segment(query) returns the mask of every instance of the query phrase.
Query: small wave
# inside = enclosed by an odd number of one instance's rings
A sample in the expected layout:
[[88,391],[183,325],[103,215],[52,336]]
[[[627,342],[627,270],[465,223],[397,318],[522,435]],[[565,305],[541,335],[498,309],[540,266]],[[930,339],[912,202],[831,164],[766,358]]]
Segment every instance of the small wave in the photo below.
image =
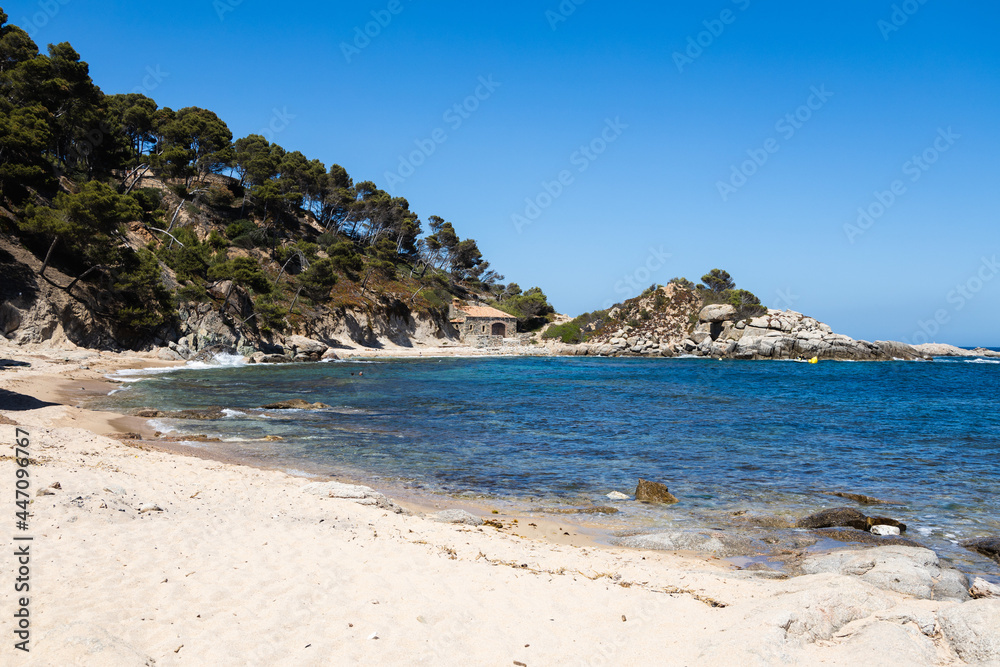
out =
[[178,429],[167,424],[159,420],[155,419],[152,419],[148,421],[149,426],[155,430],[164,433],[178,432]]
[[246,359],[242,356],[237,354],[221,353],[216,353],[211,361],[188,361],[184,368],[193,369],[203,369],[223,367],[241,367],[247,365]]
[[922,526],[915,529],[921,535],[925,537],[929,536],[933,533],[935,529],[931,527]]
[[1000,360],[990,359],[977,358],[975,359],[970,359],[964,360],[966,363],[983,364],[1000,364]]
[[230,418],[249,417],[247,413],[227,408],[223,408],[221,412],[225,415],[226,418]]

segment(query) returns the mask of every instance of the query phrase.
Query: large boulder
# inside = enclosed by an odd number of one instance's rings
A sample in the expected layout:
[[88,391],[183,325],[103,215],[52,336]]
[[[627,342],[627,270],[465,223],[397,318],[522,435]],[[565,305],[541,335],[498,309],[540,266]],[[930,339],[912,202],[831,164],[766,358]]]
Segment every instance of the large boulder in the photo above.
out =
[[636,500],[642,502],[665,503],[676,503],[680,501],[669,491],[667,486],[663,484],[646,480],[640,478],[634,494]]
[[884,546],[870,549],[843,551],[808,557],[801,567],[808,574],[831,573],[856,576],[877,587],[923,599],[969,600],[967,577],[957,570],[942,566],[936,554],[930,549],[899,546]]
[[721,322],[735,319],[737,312],[735,307],[729,304],[714,304],[703,307],[699,314],[699,320],[702,322]]
[[980,599],[945,608],[939,614],[939,622],[944,636],[961,659],[969,663],[986,663],[991,665],[1000,664],[1000,600]]

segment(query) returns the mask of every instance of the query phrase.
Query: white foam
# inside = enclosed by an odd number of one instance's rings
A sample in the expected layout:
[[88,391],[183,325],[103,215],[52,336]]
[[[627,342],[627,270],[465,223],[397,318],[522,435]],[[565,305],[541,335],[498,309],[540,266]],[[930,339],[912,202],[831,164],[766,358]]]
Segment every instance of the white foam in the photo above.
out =
[[232,409],[224,408],[221,412],[228,418],[248,417],[249,415],[247,413]]
[[975,359],[969,359],[965,360],[964,359],[965,363],[986,364],[1000,364],[1000,360],[992,359],[987,359],[977,358]]
[[168,425],[156,419],[152,419],[147,422],[154,430],[164,433],[178,432],[178,429]]
[[926,537],[930,535],[934,532],[934,528],[922,526],[917,528],[916,527],[916,531],[923,536]]

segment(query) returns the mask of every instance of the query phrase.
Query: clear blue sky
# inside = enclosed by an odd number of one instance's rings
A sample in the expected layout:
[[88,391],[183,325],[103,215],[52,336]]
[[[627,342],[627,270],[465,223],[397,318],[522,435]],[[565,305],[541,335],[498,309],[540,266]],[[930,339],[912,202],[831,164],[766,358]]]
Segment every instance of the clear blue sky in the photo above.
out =
[[[274,140],[289,150],[345,166],[356,181],[370,180],[406,199],[423,220],[435,213],[454,223],[461,237],[473,237],[496,269],[523,287],[541,285],[559,311],[576,315],[634,295],[643,287],[681,275],[695,280],[712,267],[724,268],[768,305],[799,309],[856,338],[923,341],[921,323],[939,343],[1000,345],[1000,285],[997,168],[1000,151],[1000,9],[994,3],[933,0],[814,3],[750,0],[672,3],[601,2],[436,2],[417,0],[354,2],[181,1],[156,3],[39,0],[3,3],[11,22],[26,28],[40,45],[69,40],[90,64],[92,76],[107,94],[142,88],[163,106],[210,108],[227,121],[236,137],[274,127]],[[387,25],[369,25],[370,42],[354,39],[376,17]],[[409,157],[419,140],[429,154]],[[859,206],[874,214],[858,226]]]

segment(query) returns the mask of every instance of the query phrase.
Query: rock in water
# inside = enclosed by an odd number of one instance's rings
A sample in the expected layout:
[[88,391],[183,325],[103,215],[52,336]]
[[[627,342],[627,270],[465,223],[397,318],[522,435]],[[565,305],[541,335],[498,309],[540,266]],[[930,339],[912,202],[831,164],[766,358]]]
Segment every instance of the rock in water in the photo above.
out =
[[631,497],[623,493],[616,491],[608,493],[606,497],[612,500],[627,500]]
[[831,492],[830,495],[853,500],[861,504],[870,505],[868,504],[889,505],[896,505],[901,504],[900,502],[884,500],[863,494],[843,492]]
[[[906,524],[894,519],[886,517],[868,517],[867,519],[868,529],[872,528],[876,526],[882,526],[893,527],[899,529],[898,532],[906,532]],[[889,534],[887,533],[879,533],[882,534]]]
[[986,537],[984,538],[977,538],[964,541],[962,544],[965,548],[978,553],[992,559],[1000,564],[1000,538],[994,537]]
[[667,486],[663,484],[646,480],[640,478],[635,493],[635,500],[643,502],[670,503],[676,503],[680,501],[674,495],[670,493]]
[[328,408],[331,406],[321,403],[310,403],[302,399],[292,399],[290,400],[282,401],[262,406],[262,409],[311,409],[315,410]]
[[836,527],[850,527],[865,531],[869,530],[868,517],[859,511],[851,508],[834,508],[821,511],[801,519],[796,523],[797,527],[810,529]]
[[883,536],[892,535],[900,535],[900,528],[894,526],[877,524],[871,527],[870,532],[875,535]]

